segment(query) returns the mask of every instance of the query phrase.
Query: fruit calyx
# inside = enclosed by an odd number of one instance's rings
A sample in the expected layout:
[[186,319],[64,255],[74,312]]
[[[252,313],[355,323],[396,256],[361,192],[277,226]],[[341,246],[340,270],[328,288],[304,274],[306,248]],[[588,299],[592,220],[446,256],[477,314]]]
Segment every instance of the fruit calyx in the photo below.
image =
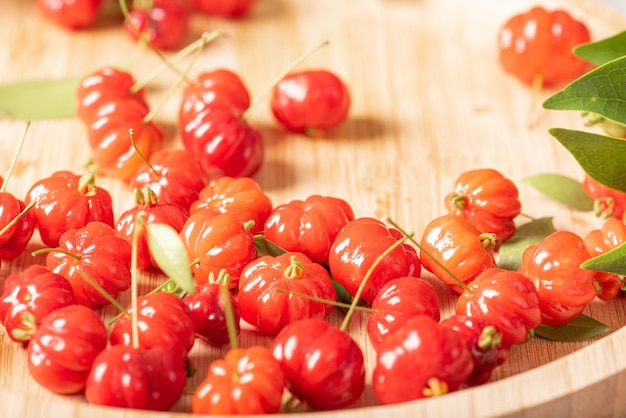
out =
[[593,212],[598,218],[607,219],[611,218],[613,215],[615,204],[614,198],[610,197],[601,197],[594,199],[593,204]]
[[502,333],[497,330],[495,326],[489,325],[482,329],[481,333],[478,338],[477,345],[480,349],[484,351],[488,351],[497,347],[501,344],[502,340]]
[[97,189],[95,183],[95,176],[92,172],[84,175],[79,178],[78,185],[77,189],[79,193],[85,196],[89,196],[90,197],[95,196]]
[[448,198],[452,201],[452,206],[457,209],[465,209],[467,205],[467,197],[462,195],[458,195],[454,194],[456,195],[452,195]]
[[24,342],[29,341],[36,328],[36,317],[29,311],[24,311],[20,317],[23,328],[16,328],[11,331],[11,335],[17,340],[24,341]]
[[444,395],[448,393],[448,385],[444,382],[437,378],[433,377],[428,379],[426,387],[423,390],[423,395],[426,397],[432,397]]
[[497,243],[496,238],[496,234],[492,233],[481,233],[478,237],[481,243],[481,246],[486,249],[485,250],[489,251],[493,250],[496,246]]
[[299,261],[295,255],[290,257],[290,265],[285,269],[284,274],[288,279],[297,280],[301,278],[305,274],[305,270],[303,264]]
[[227,271],[226,269],[221,269],[218,274],[217,277],[211,272],[208,277],[208,283],[211,283],[216,284],[222,286],[228,287],[230,280],[230,275]]
[[133,191],[133,197],[134,201],[137,206],[148,206],[153,205],[157,203],[157,196],[154,192],[150,187],[146,186],[146,187],[140,189],[136,187]]

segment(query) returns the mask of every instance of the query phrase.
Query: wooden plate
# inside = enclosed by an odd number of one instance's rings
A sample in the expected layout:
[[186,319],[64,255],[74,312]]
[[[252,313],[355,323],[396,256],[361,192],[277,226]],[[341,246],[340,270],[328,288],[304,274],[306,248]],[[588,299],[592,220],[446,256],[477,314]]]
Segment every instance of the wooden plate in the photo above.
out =
[[[277,75],[304,51],[326,39],[331,44],[308,58],[299,68],[329,68],[344,78],[350,86],[353,104],[349,121],[323,138],[314,139],[287,133],[274,122],[267,103],[261,105],[249,121],[262,131],[266,144],[266,160],[256,178],[277,205],[315,193],[345,198],[358,216],[390,217],[418,236],[430,220],[444,213],[443,197],[450,191],[457,176],[465,169],[495,167],[518,184],[524,212],[534,217],[552,216],[556,227],[583,234],[601,224],[591,213],[573,212],[549,200],[520,181],[527,175],[550,172],[582,179],[582,171],[572,157],[546,132],[549,127],[584,128],[577,112],[542,111],[539,103],[552,92],[544,90],[533,106],[529,89],[503,72],[497,59],[496,33],[506,18],[533,5],[532,1],[382,0],[339,1],[331,0],[259,0],[248,17],[233,21],[194,15],[192,40],[204,31],[218,29],[227,34],[208,46],[190,74],[223,66],[240,72],[255,99],[260,99]],[[369,387],[353,409],[321,413],[306,413],[300,416],[348,417],[487,416],[626,416],[620,389],[626,381],[624,307],[621,301],[592,303],[584,313],[612,326],[612,332],[591,342],[561,343],[536,338],[512,350],[508,362],[496,370],[490,383],[437,398],[393,406],[380,406]],[[109,14],[95,29],[74,34],[52,26],[37,14],[34,0],[4,0],[0,20],[0,82],[80,76],[106,65],[129,65],[138,79],[160,63],[157,57],[147,52],[138,53],[114,16]],[[0,406],[12,417],[186,417],[191,395],[185,395],[169,414],[93,407],[80,396],[59,397],[44,390],[29,377],[24,350],[10,341],[2,328],[0,332]],[[23,198],[33,182],[61,168],[81,173],[89,155],[83,125],[74,118],[33,121],[23,151],[8,190]],[[561,7],[588,24],[595,39],[614,34],[625,26],[626,18],[595,0],[543,1],[546,8]],[[21,120],[1,119],[0,124],[0,173],[5,174],[25,125]],[[165,102],[156,119],[165,129],[168,148],[181,147],[176,118],[178,94]],[[200,382],[209,363],[225,353],[197,343],[191,355],[199,373],[188,382],[191,389]],[[102,177],[98,183],[112,194],[117,215],[131,206],[130,192],[123,182]],[[155,105],[165,100],[168,88],[177,82],[175,73],[165,71],[150,84],[148,99]],[[365,317],[357,315],[348,330],[362,345],[371,372],[375,358],[361,325]],[[1,265],[0,282],[9,275],[43,259],[29,254]],[[428,274],[423,274],[439,291],[444,316],[450,313],[455,296]],[[248,327],[242,333],[242,345],[271,343]],[[42,247],[36,235],[28,250]],[[530,111],[535,125],[530,129],[525,125]],[[146,274],[144,283],[160,279]]]

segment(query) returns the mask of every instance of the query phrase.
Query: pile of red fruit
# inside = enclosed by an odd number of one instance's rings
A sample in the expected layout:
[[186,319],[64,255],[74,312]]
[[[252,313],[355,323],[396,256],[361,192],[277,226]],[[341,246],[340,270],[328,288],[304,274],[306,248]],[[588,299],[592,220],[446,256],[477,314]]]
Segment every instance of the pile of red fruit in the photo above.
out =
[[[256,346],[231,349],[225,359],[214,362],[192,398],[193,413],[268,413],[280,410],[285,389],[308,408],[324,410],[350,406],[363,394],[367,372],[362,349],[343,327],[337,329],[327,321],[341,290],[372,310],[367,315],[367,333],[377,356],[371,384],[380,403],[389,404],[443,394],[489,381],[493,369],[506,361],[511,346],[526,343],[530,331],[540,324],[565,325],[578,316],[592,300],[615,298],[623,284],[619,276],[581,269],[579,264],[624,242],[626,225],[614,217],[584,238],[567,231],[557,231],[525,250],[519,272],[496,268],[495,255],[499,244],[512,236],[521,207],[515,184],[493,168],[463,172],[446,201],[449,212],[431,221],[418,241],[398,227],[370,217],[356,217],[347,201],[319,194],[275,206],[256,181],[248,177],[222,177],[202,187],[188,209],[165,199],[172,193],[155,194],[149,186],[137,190],[138,205],[119,215],[114,223],[108,194],[87,179],[61,171],[33,186],[25,202],[34,204],[14,226],[2,230],[2,258],[9,259],[20,255],[25,242],[16,231],[38,228],[47,245],[45,265],[33,265],[6,278],[0,301],[0,319],[10,339],[27,347],[29,368],[34,379],[52,392],[67,394],[84,392],[89,403],[122,407],[167,410],[180,399],[188,374],[189,354],[197,338],[218,348],[234,340],[227,323],[237,335],[242,320],[273,339],[271,347]],[[194,279],[195,292],[182,292],[174,285],[139,295],[133,305],[119,306],[117,295],[130,287],[133,269],[159,269],[146,242],[144,223],[167,224],[177,231]],[[435,286],[422,276],[422,266],[459,294],[455,314],[443,319]],[[109,327],[93,308],[113,302],[122,313]],[[1,223],[8,226],[26,204],[3,191],[4,208],[15,207],[12,215]],[[51,196],[64,196],[64,223],[59,222]],[[234,401],[240,391],[246,393],[246,403]],[[137,325],[133,325],[132,310],[137,309]],[[263,249],[273,243],[273,252]],[[128,378],[133,385],[121,385]]]
[[189,21],[192,13],[201,13],[206,15],[229,19],[240,18],[245,15],[254,4],[254,0],[91,0],[37,0],[37,7],[43,17],[49,21],[61,27],[72,31],[89,29],[95,27],[106,8],[121,9],[122,13],[126,18],[123,25],[124,29],[132,39],[137,40],[142,38],[155,48],[161,50],[174,50],[180,47],[189,35]]
[[[255,414],[279,412],[286,394],[310,409],[325,410],[349,407],[361,397],[370,373],[373,392],[382,405],[440,395],[489,381],[492,371],[507,360],[511,346],[525,344],[532,330],[541,324],[557,326],[572,322],[596,297],[606,300],[617,296],[624,284],[620,276],[579,268],[581,263],[626,241],[626,224],[615,216],[583,238],[569,231],[557,231],[524,250],[519,271],[505,270],[496,266],[497,249],[514,235],[521,206],[516,185],[496,169],[484,168],[461,173],[445,201],[446,213],[429,222],[418,240],[394,223],[355,215],[350,204],[341,198],[317,195],[276,205],[253,178],[263,160],[262,135],[245,121],[251,98],[239,75],[224,69],[203,73],[184,88],[179,115],[184,149],[161,150],[162,132],[150,119],[149,106],[131,74],[115,68],[103,68],[84,78],[78,90],[78,116],[85,124],[97,173],[126,181],[138,204],[116,215],[108,192],[95,184],[95,176],[59,171],[33,184],[23,201],[6,191],[6,181],[0,193],[0,260],[13,260],[23,253],[36,228],[44,244],[45,264],[31,266],[4,279],[0,299],[0,320],[9,338],[27,348],[28,367],[36,382],[58,394],[83,393],[91,404],[167,411],[180,399],[191,369],[190,353],[197,339],[216,348],[232,344],[224,359],[213,361],[193,395],[191,412],[215,414]],[[276,120],[292,132],[318,135],[346,120],[350,102],[346,86],[332,72],[321,70],[288,74],[275,88],[271,103]],[[174,231],[186,256],[195,291],[183,291],[171,279],[123,307],[117,297],[130,288],[137,270],[158,270],[160,264],[149,243],[147,225],[166,225]],[[376,354],[374,370],[367,370],[362,348],[346,329],[355,309],[366,309],[367,336]],[[442,319],[438,295],[422,268],[458,295],[454,314]],[[227,15],[243,13],[251,1],[193,1],[196,8]],[[271,346],[236,347],[242,320],[271,339]],[[327,320],[342,292],[352,301],[342,327],[335,327]],[[113,304],[121,314],[107,324],[95,308]],[[141,28],[152,15],[144,11],[133,24]],[[176,1],[155,0],[152,6],[165,8]],[[100,2],[83,2],[94,11]]]

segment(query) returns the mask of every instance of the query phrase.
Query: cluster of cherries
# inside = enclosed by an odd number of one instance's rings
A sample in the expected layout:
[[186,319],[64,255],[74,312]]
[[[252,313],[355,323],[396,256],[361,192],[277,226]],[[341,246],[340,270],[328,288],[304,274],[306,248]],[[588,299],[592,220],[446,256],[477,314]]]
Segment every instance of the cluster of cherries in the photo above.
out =
[[[35,252],[45,255],[45,263],[32,265],[5,278],[0,297],[0,319],[10,339],[26,347],[29,372],[42,387],[59,394],[83,393],[91,404],[167,411],[181,398],[191,369],[190,353],[197,340],[216,347],[231,345],[224,358],[212,362],[192,397],[191,412],[206,414],[254,414],[278,412],[283,406],[285,391],[309,409],[326,410],[350,406],[363,395],[367,374],[362,348],[350,335],[348,325],[356,309],[365,311],[368,338],[377,355],[371,379],[374,396],[385,405],[440,395],[489,381],[493,370],[506,361],[511,347],[526,342],[532,329],[542,324],[557,326],[570,323],[596,298],[606,300],[618,297],[624,284],[619,275],[580,269],[581,263],[626,241],[626,228],[614,197],[611,218],[583,238],[569,231],[557,231],[525,249],[518,272],[498,268],[495,259],[500,244],[513,236],[521,207],[516,184],[496,170],[487,168],[462,172],[445,201],[446,213],[428,224],[418,240],[394,223],[355,215],[349,203],[337,197],[315,195],[276,206],[252,176],[261,164],[260,134],[244,120],[251,101],[238,75],[225,69],[204,73],[184,90],[179,113],[184,149],[160,150],[161,131],[153,124],[141,89],[135,91],[132,75],[113,68],[104,68],[85,78],[79,87],[77,115],[87,126],[93,161],[104,174],[126,180],[135,195],[137,205],[114,217],[110,193],[95,184],[95,176],[59,171],[33,184],[23,201],[6,191],[7,182],[0,182],[0,260],[12,260],[23,254],[37,228],[45,247]],[[275,89],[271,107],[278,121],[294,132],[317,134],[344,121],[349,103],[346,87],[327,71],[291,73]],[[151,245],[148,225],[163,225],[175,232],[194,282],[193,290],[182,290],[171,278],[147,293],[132,296],[128,307],[117,302],[121,293],[131,289],[137,270],[159,271],[161,264]],[[443,318],[433,283],[422,276],[423,268],[459,295],[453,315]],[[237,347],[241,320],[271,337],[271,346]],[[339,292],[349,295],[350,304],[340,328],[326,320],[341,298]],[[121,312],[107,324],[95,308],[113,305]],[[318,108],[301,99],[331,91]],[[293,86],[298,86],[300,100],[288,98]]]
[[[224,177],[206,184],[187,208],[167,199],[180,193],[176,183],[161,182],[171,172],[163,171],[155,183],[136,190],[138,205],[123,212],[114,223],[109,195],[102,187],[94,188],[93,178],[58,172],[32,186],[23,204],[4,191],[3,200],[15,199],[17,209],[30,207],[12,228],[3,231],[3,258],[19,256],[16,232],[23,221],[38,229],[47,246],[36,253],[46,253],[45,265],[34,264],[5,278],[0,299],[0,319],[10,339],[26,346],[29,371],[38,383],[57,394],[84,393],[89,403],[121,407],[168,410],[180,399],[188,376],[190,353],[197,338],[214,347],[232,344],[224,359],[214,361],[192,396],[193,413],[273,413],[281,409],[285,388],[299,402],[319,411],[351,406],[363,393],[367,376],[362,349],[346,330],[355,309],[367,309],[367,335],[377,355],[372,377],[372,390],[381,403],[390,404],[443,394],[489,381],[493,369],[506,361],[511,346],[526,343],[530,331],[540,324],[565,325],[577,317],[594,298],[609,299],[617,296],[624,282],[617,275],[581,269],[580,264],[625,242],[626,225],[615,217],[583,238],[567,231],[558,231],[526,249],[518,272],[497,268],[494,257],[499,244],[512,236],[521,207],[515,184],[493,168],[463,172],[446,200],[447,213],[428,223],[419,242],[393,223],[389,226],[374,217],[355,217],[350,205],[340,198],[316,195],[275,206],[252,177]],[[130,289],[134,269],[158,271],[159,265],[147,242],[146,223],[164,224],[175,230],[186,253],[196,291],[182,292],[168,280],[156,289],[136,297],[126,308],[116,302],[120,292]],[[454,313],[443,320],[434,284],[422,277],[422,267],[459,294]],[[241,319],[272,339],[271,346],[235,347]],[[340,328],[326,321],[337,300],[340,288],[353,300]],[[108,326],[94,308],[113,303],[121,313]],[[275,247],[271,253],[263,252],[258,242]],[[245,393],[245,402],[236,394]]]
[[132,39],[137,40],[142,38],[156,48],[160,50],[174,50],[180,47],[189,35],[190,18],[193,13],[197,13],[229,19],[240,18],[248,13],[255,0],[98,0],[37,0],[37,6],[42,15],[48,20],[59,26],[72,31],[89,29],[95,26],[103,12],[107,1],[111,3],[111,7],[121,9],[126,18],[124,22],[124,29]]

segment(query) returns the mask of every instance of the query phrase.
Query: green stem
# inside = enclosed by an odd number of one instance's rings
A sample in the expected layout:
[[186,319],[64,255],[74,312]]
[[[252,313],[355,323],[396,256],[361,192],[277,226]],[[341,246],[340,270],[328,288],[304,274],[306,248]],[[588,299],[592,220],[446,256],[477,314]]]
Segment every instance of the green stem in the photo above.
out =
[[543,84],[543,73],[538,73],[534,76],[531,88],[531,92],[528,112],[527,117],[527,127],[530,131],[533,128],[535,120],[535,109],[537,106],[537,102],[540,95]]
[[518,215],[524,217],[530,220],[531,221],[535,221],[538,219],[530,215],[523,212],[522,212]]
[[[185,80],[185,78],[180,71],[172,65],[181,60],[191,53],[197,50],[201,46],[203,47],[210,42],[222,35],[220,31],[204,32],[200,38],[183,48],[169,59],[165,59],[161,65],[155,68],[141,79],[136,82],[130,89],[131,93],[135,93],[142,89],[167,68],[172,70],[179,75],[180,80]],[[190,82],[192,81],[188,80],[186,81]]]
[[31,201],[21,212],[6,225],[0,230],[0,236],[4,235],[7,231],[19,222],[19,220],[23,218],[26,214],[36,203],[35,201]]
[[250,231],[254,226],[255,225],[255,221],[252,219],[245,222],[244,222],[243,226],[245,231]]
[[32,121],[28,120],[24,122],[26,125],[21,139],[18,145],[18,147],[11,161],[10,165],[3,183],[0,188],[0,192],[5,192],[7,187],[8,181],[11,176],[17,162],[25,141],[31,122]]
[[81,256],[76,254],[71,253],[60,248],[42,248],[32,252],[31,255],[35,257],[36,256],[43,254],[52,252],[64,254],[65,255],[72,258],[77,261],[81,260]]
[[200,44],[197,48],[195,52],[194,56],[185,70],[183,74],[181,74],[176,83],[171,86],[166,93],[164,98],[154,107],[150,111],[143,119],[144,123],[146,123],[153,119],[156,114],[160,111],[173,95],[174,93],[186,79],[191,69],[198,59],[203,49],[207,42],[206,38],[204,36],[200,38]]
[[[154,168],[146,157],[139,149],[136,143],[135,132],[133,128],[128,129],[131,144],[135,152],[140,158],[148,167],[153,174],[154,174],[157,179],[160,175]],[[147,115],[144,119],[144,124],[146,121]]]
[[79,275],[91,286],[97,290],[99,294],[103,296],[108,302],[119,310],[123,314],[129,315],[124,307],[103,288],[95,281],[91,277],[87,276],[84,272],[80,270],[76,270]]
[[212,273],[210,273],[209,279],[208,281],[227,288],[230,282],[230,275],[226,269],[221,269],[218,274],[217,278],[214,277]]
[[399,231],[413,243],[420,251],[420,255],[424,254],[432,260],[446,273],[455,280],[460,287],[466,292],[473,293],[470,288],[448,269],[430,254],[426,251],[423,248],[416,240],[408,235],[399,225],[389,218],[387,218],[387,222]]
[[[160,291],[171,284],[175,284],[174,280],[173,279],[169,279],[167,280],[156,287],[146,294],[152,294],[158,292],[156,291]],[[128,313],[122,312],[111,319],[107,322],[107,326],[112,326],[121,316],[125,314],[128,315]],[[172,292],[167,292],[170,293],[174,293]]]
[[404,243],[411,235],[405,235],[404,237],[396,241],[391,245],[382,253],[381,253],[368,269],[360,284],[340,327],[340,331],[345,331],[352,316],[356,308],[366,284],[371,276],[372,276],[375,269],[382,261],[389,254],[396,248]]
[[[281,293],[295,296],[312,301],[326,304],[341,308],[349,309],[353,305],[331,300],[329,300],[317,297],[302,293],[280,289],[274,289],[277,293]],[[358,305],[354,308],[357,310],[369,313],[377,313],[378,310],[363,306],[358,306]]]
[[135,226],[133,231],[132,240],[131,265],[131,302],[132,312],[131,316],[132,330],[132,345],[135,349],[139,348],[138,316],[138,282],[137,278],[139,269],[138,268],[138,248],[139,236],[145,225],[142,212],[139,212],[135,218]]
[[233,312],[233,308],[230,297],[230,292],[227,286],[220,286],[220,291],[224,300],[224,310],[230,347],[231,350],[236,350],[238,347],[238,338],[236,330],[235,317]]
[[289,66],[282,72],[278,75],[270,85],[255,102],[252,106],[247,109],[242,116],[242,120],[244,121],[248,120],[251,114],[259,107],[261,102],[269,95],[277,84],[296,67],[316,51],[329,44],[329,41],[324,41],[305,52],[300,56]]

